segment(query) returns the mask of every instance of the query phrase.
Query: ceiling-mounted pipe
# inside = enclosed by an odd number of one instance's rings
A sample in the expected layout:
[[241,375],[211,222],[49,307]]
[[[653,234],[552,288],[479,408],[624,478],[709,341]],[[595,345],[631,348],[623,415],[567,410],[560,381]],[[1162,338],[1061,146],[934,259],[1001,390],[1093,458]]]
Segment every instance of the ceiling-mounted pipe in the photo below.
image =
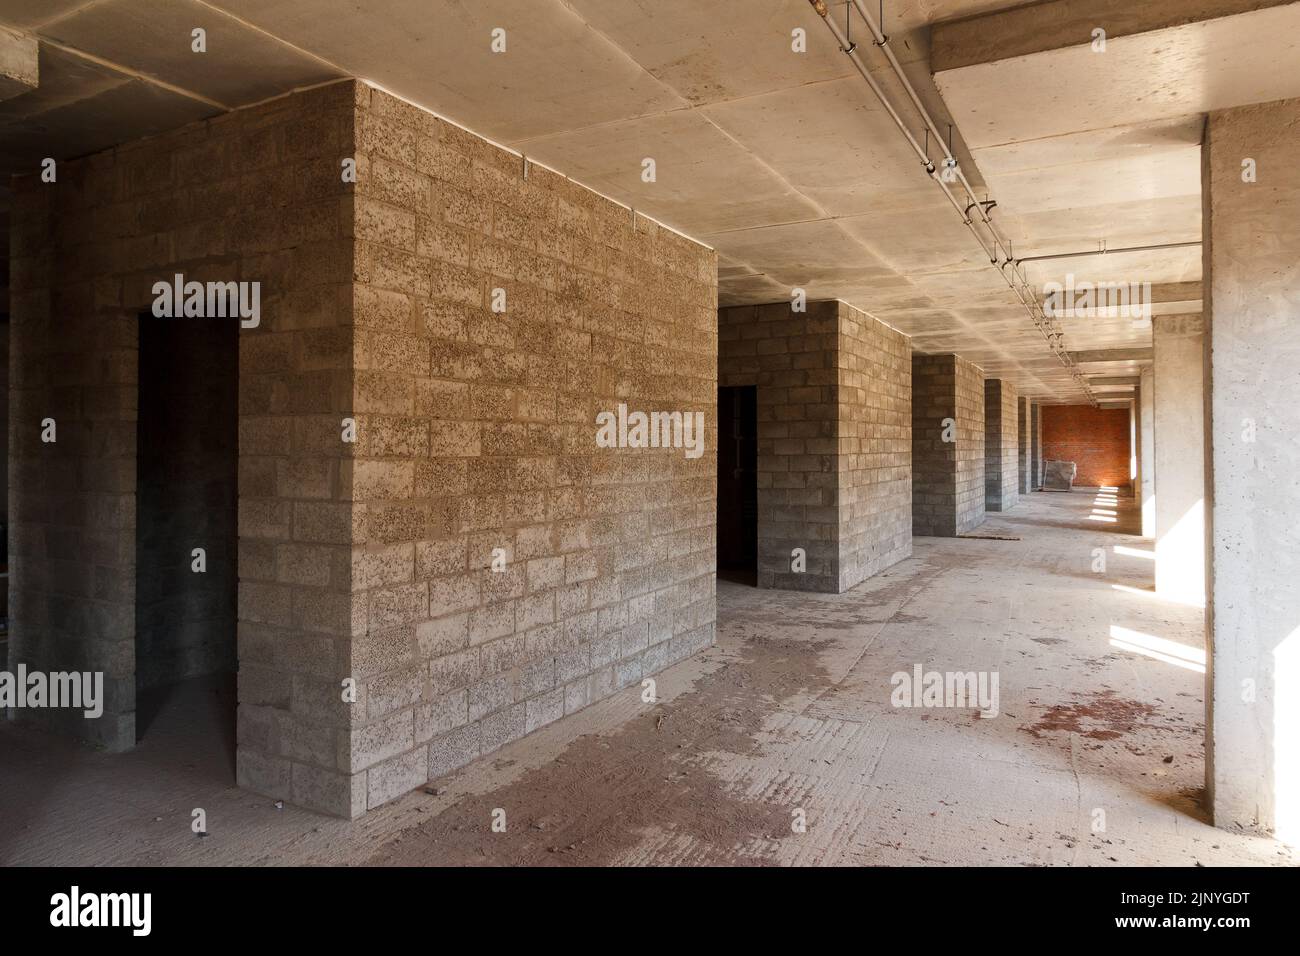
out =
[[[841,51],[845,53],[920,159],[927,174],[942,190],[993,265],[999,266],[999,273],[1018,299],[1055,356],[1070,372],[1076,384],[1095,406],[1097,399],[1061,342],[1062,334],[1043,310],[1019,263],[1012,259],[1008,243],[1000,235],[988,214],[986,205],[978,200],[965,176],[888,46],[887,40],[864,9],[860,0],[851,0],[870,28],[878,46],[883,49],[893,69],[928,128],[939,142],[971,201],[965,208],[954,196],[926,152],[917,141],[857,53],[857,48],[830,16],[825,0],[809,0],[810,4],[832,33]],[[976,208],[992,240],[992,250],[980,234],[969,214],[971,207]],[[1006,265],[1012,266],[1009,276]]]
[[1202,240],[1144,245],[1115,248],[1107,248],[1104,244],[1099,249],[1067,253],[1017,257],[1013,260],[1016,264],[1030,262],[1113,254],[1153,251],[1159,251],[1169,249],[1202,246]]
[[810,3],[829,28],[841,51],[846,54],[888,114],[905,137],[920,160],[928,176],[940,186],[949,202],[962,218],[992,263],[997,264],[997,247],[991,250],[974,227],[974,223],[966,213],[961,204],[938,174],[935,166],[909,129],[859,56],[856,45],[851,42],[841,28],[830,16],[824,0],[810,0]]
[[877,24],[867,9],[863,0],[852,0],[853,5],[868,27],[874,39],[874,45],[882,50],[892,70],[912,102],[915,109],[943,150],[946,159],[954,170],[970,201],[968,209],[972,207],[978,210],[981,220],[989,230],[994,242],[995,250],[1006,245],[1005,241],[998,233],[985,207],[976,196],[950,147],[922,102],[914,87],[906,75],[888,43],[888,38],[883,32],[883,24]]
[[835,38],[841,51],[846,54],[907,140],[929,174],[933,175],[935,167],[885,95],[883,90],[872,76],[857,52],[856,45],[850,42],[844,32],[830,16],[824,0],[808,0],[814,9],[822,18]]

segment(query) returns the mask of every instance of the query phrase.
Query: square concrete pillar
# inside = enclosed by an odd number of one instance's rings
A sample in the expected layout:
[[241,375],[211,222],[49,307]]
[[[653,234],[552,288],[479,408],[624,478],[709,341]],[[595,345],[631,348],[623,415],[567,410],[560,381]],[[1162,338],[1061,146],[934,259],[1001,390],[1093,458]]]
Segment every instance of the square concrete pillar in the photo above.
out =
[[951,354],[913,355],[912,369],[913,387],[913,535],[956,536],[972,529],[985,521],[985,468],[984,377],[982,369]]
[[1041,490],[1042,484],[1042,405],[1037,402],[1031,402],[1030,409],[1030,443],[1031,447],[1029,485],[1031,491]]
[[1019,450],[1018,395],[1014,386],[1002,380],[988,378],[985,382],[985,506],[987,511],[1005,511],[1015,506],[1019,499]]
[[[1300,183],[1294,175],[1295,156],[1300,152],[1300,99],[1209,114],[1203,151],[1205,352],[1208,461],[1207,678],[1207,787],[1215,825],[1270,831],[1289,842],[1300,842],[1300,543],[1300,445],[1297,441],[1300,358],[1297,348],[1300,308],[1294,293],[1300,285]],[[1167,471],[1158,473],[1157,502],[1166,494]],[[1242,177],[1247,159],[1256,175]],[[1157,454],[1164,438],[1157,428]]]
[[793,311],[789,303],[719,309],[719,385],[756,387],[758,411],[757,493],[758,587],[839,593],[911,554],[911,356],[908,338],[840,301],[808,302],[804,312]]
[[1017,401],[1018,468],[1018,490],[1021,495],[1027,494],[1030,490],[1030,483],[1032,444],[1030,438],[1030,419],[1029,400],[1025,397],[1020,397]]
[[1200,315],[1170,315],[1153,317],[1155,467],[1160,480],[1155,505],[1156,590],[1165,597],[1198,605],[1204,601],[1205,469],[1204,456],[1203,323]]
[[1140,499],[1143,537],[1155,538],[1156,468],[1154,420],[1154,369],[1148,365],[1141,369],[1138,396],[1138,415],[1140,478]]

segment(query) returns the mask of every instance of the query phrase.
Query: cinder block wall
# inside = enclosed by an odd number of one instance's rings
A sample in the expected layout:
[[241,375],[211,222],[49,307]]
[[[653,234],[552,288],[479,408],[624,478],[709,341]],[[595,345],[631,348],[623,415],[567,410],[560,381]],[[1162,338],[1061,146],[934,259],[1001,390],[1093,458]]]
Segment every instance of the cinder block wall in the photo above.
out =
[[1019,498],[1018,484],[1019,480],[1018,394],[1014,386],[1000,379],[986,379],[985,385],[985,511],[1004,511],[1016,506]]
[[[978,367],[951,354],[913,355],[913,535],[957,536],[979,525],[985,519],[984,466],[984,374]],[[951,418],[950,441],[945,441],[945,423]]]
[[[135,744],[136,460],[139,313],[151,309],[154,283],[182,272],[187,280],[261,281],[261,327],[239,332],[239,781],[300,803],[344,811],[348,804],[338,755],[347,743],[348,710],[339,699],[339,680],[346,674],[349,634],[350,481],[339,422],[351,407],[351,189],[340,177],[340,157],[351,153],[352,85],[338,84],[228,114],[82,160],[59,163],[56,184],[25,177],[14,182],[10,439],[11,668],[105,671],[106,714],[94,721],[68,711],[21,712],[22,717],[47,716],[70,732],[117,751]],[[41,420],[57,420],[57,443],[41,442]]]
[[[836,366],[840,321],[837,301],[807,302],[807,312],[793,312],[789,303],[719,309],[719,386],[757,385],[757,505],[758,587],[835,592],[839,591],[837,392],[840,373]],[[806,572],[792,572],[791,553],[797,547],[806,552]]]
[[[910,339],[847,305],[834,300],[808,303],[806,313],[793,312],[789,303],[719,309],[719,385],[757,385],[758,429],[758,586],[839,593],[911,554],[911,372]],[[796,547],[806,551],[806,572],[792,571],[791,553]]]
[[[358,85],[355,403],[359,433],[351,498],[354,632],[351,666],[363,693],[346,768],[364,782],[361,805],[373,807],[634,683],[713,643],[715,633],[717,307],[716,254],[537,165],[525,171],[520,158],[383,92]],[[703,411],[709,430],[704,455],[688,460],[682,449],[597,448],[595,416],[624,402],[630,411]],[[505,312],[493,312],[494,289],[503,289]]]
[[[12,666],[107,671],[106,715],[98,722],[72,718],[66,728],[117,750],[135,742],[137,315],[151,306],[153,282],[172,278],[261,282],[261,327],[239,331],[238,780],[244,787],[350,817],[709,645],[714,638],[716,359],[716,255],[536,165],[525,174],[519,158],[370,87],[349,81],[270,102],[61,167],[57,186],[20,180],[14,200],[10,508]],[[688,461],[682,449],[597,448],[595,414],[628,408],[706,413],[706,453]],[[58,443],[39,441],[43,417],[58,419]],[[495,288],[505,289],[506,312],[489,310]],[[347,158],[356,158],[357,186],[340,174]],[[346,679],[356,681],[356,702],[340,693]]]
[[838,591],[847,590],[880,571],[912,555],[912,370],[910,338],[840,301],[836,367],[838,371],[837,417],[838,457]]

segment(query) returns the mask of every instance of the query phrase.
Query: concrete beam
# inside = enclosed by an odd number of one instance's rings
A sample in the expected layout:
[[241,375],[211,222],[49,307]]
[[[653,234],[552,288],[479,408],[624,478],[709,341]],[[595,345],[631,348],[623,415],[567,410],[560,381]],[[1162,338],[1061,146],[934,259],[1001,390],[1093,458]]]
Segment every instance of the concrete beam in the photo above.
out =
[[1088,380],[1090,384],[1095,386],[1122,385],[1140,385],[1140,376],[1089,376]]
[[1202,313],[1203,306],[1202,284],[1198,281],[1171,283],[1157,283],[1152,285],[1150,291],[1150,307],[1153,315]]
[[1149,347],[1139,347],[1135,348],[1120,348],[1069,352],[1070,357],[1077,363],[1120,362],[1151,361],[1155,358],[1153,349]]
[[1141,4],[1127,0],[1056,0],[934,25],[931,37],[931,60],[934,73],[1093,43],[1093,29],[1104,29],[1108,40],[1182,26],[1286,4],[1292,0],[1150,0]]
[[0,27],[0,102],[36,89],[39,84],[39,42],[33,37]]

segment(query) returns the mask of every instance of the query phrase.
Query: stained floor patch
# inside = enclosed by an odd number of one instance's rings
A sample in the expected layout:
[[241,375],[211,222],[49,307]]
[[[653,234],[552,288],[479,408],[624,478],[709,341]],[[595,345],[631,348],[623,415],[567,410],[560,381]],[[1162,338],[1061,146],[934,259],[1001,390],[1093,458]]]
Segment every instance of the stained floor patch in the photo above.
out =
[[[367,864],[613,865],[654,831],[693,846],[692,864],[764,865],[773,862],[777,843],[792,833],[789,805],[753,799],[709,769],[719,756],[746,758],[757,753],[764,708],[830,685],[829,675],[816,661],[827,644],[753,636],[743,643],[740,657],[701,679],[694,689],[665,704],[645,704],[645,711],[612,734],[589,734],[574,740],[553,763],[529,771],[510,785],[462,800],[427,822],[402,833],[376,851]],[[493,821],[504,819],[504,832],[493,831]]]

